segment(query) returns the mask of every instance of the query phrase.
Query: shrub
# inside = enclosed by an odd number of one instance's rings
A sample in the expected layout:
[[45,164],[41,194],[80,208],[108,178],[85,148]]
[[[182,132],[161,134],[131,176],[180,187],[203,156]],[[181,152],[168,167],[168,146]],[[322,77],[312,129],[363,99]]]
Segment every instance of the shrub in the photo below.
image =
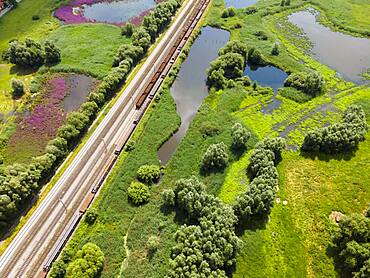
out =
[[22,80],[17,79],[13,78],[11,81],[12,92],[12,96],[15,98],[17,98],[21,97],[24,93],[24,84]]
[[319,95],[323,90],[324,82],[323,78],[319,73],[315,72],[310,73],[302,72],[296,72],[298,73],[293,73],[287,77],[287,78],[284,82],[284,86],[288,87],[292,87],[305,93],[310,95],[315,96]]
[[131,201],[136,205],[140,205],[148,201],[150,197],[150,193],[149,188],[148,186],[142,183],[138,182],[132,182],[128,189],[128,195]]
[[220,49],[218,53],[220,57],[221,56],[224,55],[228,53],[236,53],[242,55],[245,61],[246,60],[248,52],[248,48],[246,44],[243,42],[235,40],[231,40],[233,41],[229,41],[225,46]]
[[163,201],[166,206],[174,206],[175,204],[175,194],[173,190],[169,189],[166,189],[162,191],[162,195]]
[[233,142],[232,143],[233,147],[238,149],[243,148],[245,148],[249,139],[251,135],[249,131],[239,123],[236,123],[232,128],[232,138]]
[[39,20],[40,18],[40,16],[38,15],[33,15],[32,18],[33,21]]
[[235,16],[236,12],[234,7],[231,7],[224,9],[221,16],[222,18],[226,18]]
[[273,45],[271,52],[272,55],[277,56],[278,56],[280,52],[279,45],[276,41]]
[[222,168],[226,166],[228,161],[227,146],[222,142],[219,143],[210,145],[206,151],[202,159],[202,168],[205,170],[210,170],[215,169]]
[[140,167],[137,172],[137,177],[140,181],[145,183],[150,184],[154,183],[158,181],[160,177],[160,167],[156,165],[144,165]]
[[146,247],[150,256],[152,256],[157,250],[160,244],[160,240],[158,236],[150,236],[146,244]]
[[256,13],[258,11],[256,7],[251,6],[246,8],[244,9],[246,10],[244,10],[247,15],[248,13],[248,15]]
[[64,278],[66,274],[66,264],[61,260],[59,260],[54,263],[53,262],[52,268],[50,272],[49,278]]
[[90,209],[86,212],[85,221],[90,225],[94,224],[94,223],[96,220],[98,216],[97,210],[95,209]]

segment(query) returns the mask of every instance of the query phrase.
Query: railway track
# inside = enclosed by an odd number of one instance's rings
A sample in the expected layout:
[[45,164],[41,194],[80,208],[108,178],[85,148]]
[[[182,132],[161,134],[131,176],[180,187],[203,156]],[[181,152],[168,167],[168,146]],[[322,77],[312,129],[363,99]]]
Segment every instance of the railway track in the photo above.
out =
[[[152,100],[166,75],[177,58],[208,4],[210,0],[189,0],[156,48],[120,97],[94,132],[44,200],[0,258],[0,277],[35,277],[41,269],[42,264],[46,261],[44,270],[48,270],[73,231],[85,210],[90,204],[116,160],[119,154]],[[84,208],[78,209],[82,203]]]

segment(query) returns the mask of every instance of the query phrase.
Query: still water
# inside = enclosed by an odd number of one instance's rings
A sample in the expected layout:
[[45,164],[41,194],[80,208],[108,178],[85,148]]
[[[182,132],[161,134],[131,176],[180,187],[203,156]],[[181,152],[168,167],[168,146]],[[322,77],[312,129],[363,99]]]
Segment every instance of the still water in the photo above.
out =
[[120,23],[128,21],[134,17],[138,16],[142,13],[155,7],[156,4],[154,0],[121,0],[123,1],[103,2],[97,3],[90,5],[83,5],[83,16],[87,19],[91,21],[105,22],[114,23]]
[[272,87],[274,91],[274,95],[268,105],[262,108],[262,113],[271,113],[275,109],[279,108],[281,101],[276,98],[277,92],[278,92],[278,88],[283,87],[285,79],[288,77],[288,74],[282,70],[276,67],[270,65],[262,67],[252,67],[249,65],[247,65],[244,71],[244,75],[248,75],[252,82],[255,81],[261,86],[266,87]]
[[92,90],[94,86],[94,80],[90,77],[84,75],[78,74],[73,74],[66,77],[66,82],[68,86],[69,90],[68,94],[63,100],[63,109],[65,112],[69,112],[78,110],[81,105],[86,101],[87,97]]
[[244,8],[252,5],[256,3],[259,0],[224,0],[225,2],[225,7],[230,7],[232,6],[236,8]]
[[206,83],[206,71],[212,61],[218,57],[218,50],[228,42],[229,38],[229,32],[223,30],[210,27],[205,27],[201,29],[201,33],[192,46],[189,54],[182,66],[174,83],[171,88],[171,94],[175,101],[177,106],[177,112],[181,118],[181,125],[179,129],[158,151],[158,156],[162,165],[166,164],[176,149],[177,146],[185,135],[191,121],[195,115],[203,100],[208,94],[208,89]]
[[356,37],[346,34],[332,31],[331,29],[318,23],[316,19],[317,12],[311,10],[309,11],[302,11],[291,14],[288,18],[290,22],[303,29],[310,41],[312,41],[314,45],[312,51],[315,57],[322,63],[337,71],[343,78],[358,84],[362,82],[362,77],[359,75],[370,68],[370,39]]

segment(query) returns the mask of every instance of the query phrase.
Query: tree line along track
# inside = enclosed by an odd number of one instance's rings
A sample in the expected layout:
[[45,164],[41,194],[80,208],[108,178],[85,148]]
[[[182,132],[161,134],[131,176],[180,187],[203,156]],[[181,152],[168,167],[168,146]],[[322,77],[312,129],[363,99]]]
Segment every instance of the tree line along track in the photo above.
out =
[[[13,241],[0,259],[0,277],[35,277],[43,261],[49,262],[49,268],[85,211],[91,202],[115,162],[117,157],[143,115],[172,65],[177,58],[208,4],[210,0],[190,0],[181,12],[179,17],[170,27],[156,48],[144,64],[142,68],[126,89],[128,93],[123,93],[66,170],[51,191]],[[139,106],[138,102],[146,92],[144,100]],[[52,260],[46,257],[47,253],[53,256]],[[78,209],[83,202],[85,208]],[[156,71],[150,72],[150,69],[157,69]],[[67,230],[63,224],[67,222]],[[56,248],[50,249],[51,244]],[[149,92],[147,86],[151,86]]]

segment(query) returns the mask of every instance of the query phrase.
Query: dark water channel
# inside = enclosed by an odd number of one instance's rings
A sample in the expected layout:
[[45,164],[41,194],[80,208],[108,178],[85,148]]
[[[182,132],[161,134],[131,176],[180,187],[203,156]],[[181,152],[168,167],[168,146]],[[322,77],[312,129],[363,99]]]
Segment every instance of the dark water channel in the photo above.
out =
[[181,118],[181,125],[179,129],[158,151],[158,157],[162,165],[166,164],[176,149],[181,140],[184,136],[191,122],[203,100],[208,94],[208,89],[206,85],[206,71],[210,63],[218,57],[218,50],[228,42],[229,38],[229,32],[223,30],[210,27],[203,27],[201,33],[192,46],[189,54],[182,66],[174,83],[171,88],[171,94],[175,101],[177,106],[177,112]]
[[248,75],[252,82],[255,81],[261,86],[266,87],[272,87],[274,91],[274,95],[268,105],[262,108],[262,113],[271,113],[275,109],[279,108],[281,101],[276,98],[277,92],[278,92],[278,88],[283,87],[284,81],[287,78],[288,74],[282,70],[276,67],[270,65],[262,67],[252,67],[249,65],[247,65],[244,71],[244,75]]
[[63,108],[65,112],[69,112],[77,110],[86,100],[87,97],[92,90],[94,85],[94,80],[90,77],[84,75],[78,74],[74,74],[66,77],[66,82],[69,88],[69,92],[67,96],[63,100]]
[[225,2],[225,7],[232,7],[230,6],[237,8],[244,8],[252,5],[256,3],[259,0],[224,0]]
[[310,41],[312,41],[314,45],[312,50],[314,54],[314,57],[324,64],[337,71],[343,78],[358,84],[363,81],[360,75],[370,67],[370,39],[356,37],[346,34],[332,31],[330,28],[322,25],[316,21],[317,11],[312,10],[293,13],[289,17],[289,21],[294,24],[303,29]]
[[119,23],[126,22],[130,19],[137,16],[150,9],[154,8],[156,4],[154,0],[119,0],[121,1],[105,2],[101,2],[90,5],[83,5],[83,14],[86,19],[93,21],[115,23]]

